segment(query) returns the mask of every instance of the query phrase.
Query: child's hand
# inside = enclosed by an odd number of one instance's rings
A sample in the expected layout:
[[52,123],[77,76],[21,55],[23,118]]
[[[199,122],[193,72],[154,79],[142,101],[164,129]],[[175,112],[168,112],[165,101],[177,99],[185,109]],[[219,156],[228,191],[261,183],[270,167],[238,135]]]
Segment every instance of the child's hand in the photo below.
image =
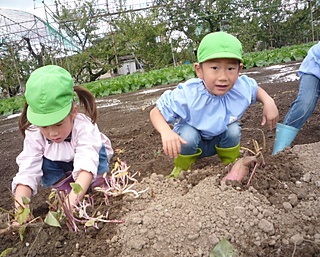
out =
[[271,130],[275,128],[277,123],[279,119],[279,113],[277,108],[273,101],[271,102],[266,104],[266,102],[264,105],[262,121],[261,125],[263,125],[267,124],[269,130]]
[[33,218],[33,217],[32,215],[28,215],[28,217],[23,221],[21,222],[23,223],[19,223],[19,221],[15,219],[11,221],[11,227],[20,227],[21,225],[29,223]]
[[261,102],[264,106],[262,120],[261,125],[263,125],[267,124],[267,125],[270,131],[271,130],[275,128],[279,118],[279,113],[276,105],[273,99],[267,94],[265,90],[258,86],[257,96],[256,97],[257,101]]
[[163,145],[163,149],[165,154],[172,158],[176,158],[181,151],[181,144],[186,144],[187,142],[183,139],[176,133],[173,131],[171,130],[166,133],[161,134],[162,141]]

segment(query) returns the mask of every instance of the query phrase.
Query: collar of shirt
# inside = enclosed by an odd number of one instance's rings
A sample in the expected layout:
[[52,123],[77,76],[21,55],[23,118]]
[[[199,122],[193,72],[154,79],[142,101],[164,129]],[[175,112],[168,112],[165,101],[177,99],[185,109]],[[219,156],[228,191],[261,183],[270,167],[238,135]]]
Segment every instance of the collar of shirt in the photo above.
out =
[[[67,142],[71,142],[72,134],[72,132],[70,132],[70,133],[66,138],[64,141]],[[48,139],[47,140],[49,144],[53,143],[52,140]]]

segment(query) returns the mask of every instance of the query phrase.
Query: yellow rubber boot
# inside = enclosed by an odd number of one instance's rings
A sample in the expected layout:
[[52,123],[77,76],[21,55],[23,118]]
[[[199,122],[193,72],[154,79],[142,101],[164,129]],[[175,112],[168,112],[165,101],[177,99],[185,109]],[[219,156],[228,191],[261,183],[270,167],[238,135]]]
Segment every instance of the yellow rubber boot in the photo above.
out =
[[224,164],[229,164],[234,162],[240,155],[240,143],[234,147],[228,148],[221,148],[216,145],[216,149],[217,153],[221,160]]
[[168,177],[177,178],[180,174],[182,170],[186,170],[185,171],[189,170],[191,166],[197,159],[201,154],[202,152],[203,151],[199,148],[198,148],[196,153],[192,155],[183,155],[179,154],[179,155],[174,161],[175,166],[171,173]]

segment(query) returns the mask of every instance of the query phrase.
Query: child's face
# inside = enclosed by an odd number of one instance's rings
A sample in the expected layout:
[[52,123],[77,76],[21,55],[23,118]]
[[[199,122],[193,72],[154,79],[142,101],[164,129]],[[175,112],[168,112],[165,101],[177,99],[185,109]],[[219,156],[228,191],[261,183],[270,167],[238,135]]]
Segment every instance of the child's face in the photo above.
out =
[[239,60],[227,58],[223,58],[219,59],[214,59],[203,62],[201,65],[197,63],[194,66],[198,77],[204,81],[207,90],[210,93],[218,96],[226,94],[234,85],[237,79],[241,70],[242,70],[243,64],[239,62]]
[[56,143],[60,143],[64,141],[69,135],[72,130],[73,126],[73,123],[77,113],[77,108],[73,106],[72,112],[68,115],[61,121],[55,124],[48,126],[43,127],[39,127],[41,133],[48,139]]

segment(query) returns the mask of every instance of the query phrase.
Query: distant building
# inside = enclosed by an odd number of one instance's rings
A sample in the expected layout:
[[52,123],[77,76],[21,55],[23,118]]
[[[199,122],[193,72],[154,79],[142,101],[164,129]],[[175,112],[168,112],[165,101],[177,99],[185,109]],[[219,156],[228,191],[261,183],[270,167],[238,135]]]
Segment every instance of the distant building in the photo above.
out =
[[135,59],[131,56],[129,57],[132,59],[121,60],[122,58],[126,58],[124,57],[120,57],[120,63],[119,74],[123,75],[127,74],[131,74],[135,72],[136,72],[137,68],[136,69],[136,64]]
[[122,75],[131,74],[138,71],[141,71],[142,68],[140,67],[141,65],[135,57],[134,55],[126,55],[128,56],[123,56],[119,57],[119,74]]

